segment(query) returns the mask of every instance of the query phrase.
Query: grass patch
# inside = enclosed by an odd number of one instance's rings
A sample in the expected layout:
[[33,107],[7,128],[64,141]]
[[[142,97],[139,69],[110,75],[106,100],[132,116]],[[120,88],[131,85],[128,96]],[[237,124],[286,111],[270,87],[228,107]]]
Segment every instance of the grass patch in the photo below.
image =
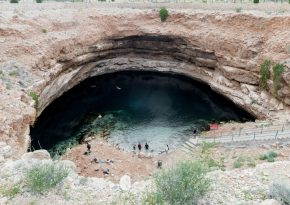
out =
[[34,166],[30,169],[26,171],[25,175],[26,183],[29,188],[32,192],[39,193],[43,193],[54,187],[58,184],[65,178],[67,177],[69,172],[68,168],[61,164],[57,164],[53,163],[55,164],[46,164],[36,165]]
[[19,193],[21,192],[21,190],[19,186],[18,185],[14,185],[10,187],[9,186],[7,187],[0,187],[0,191],[1,195],[6,196],[4,197],[10,198],[10,199],[14,197]]
[[149,197],[149,199],[156,200],[160,201],[162,199],[165,204],[197,204],[198,200],[203,197],[210,187],[210,179],[206,178],[206,174],[208,170],[208,166],[204,163],[200,161],[185,161],[177,164],[173,167],[160,172],[155,176],[156,192]]
[[270,60],[264,60],[262,64],[260,66],[260,75],[259,84],[260,88],[265,89],[263,90],[267,90],[268,86],[267,87],[267,82],[270,76],[270,72],[271,62]]
[[249,167],[255,167],[256,165],[256,163],[254,159],[250,157],[245,157],[241,156],[239,157],[234,161],[233,166],[235,168],[240,168],[246,165]]
[[274,95],[277,96],[277,93],[280,88],[281,88],[281,77],[284,70],[284,66],[285,65],[277,63],[279,64],[275,64],[272,69],[273,69],[273,87]]
[[167,9],[163,7],[163,9],[162,7],[159,11],[159,15],[161,22],[167,21],[165,20],[168,18],[169,14]]
[[234,161],[233,166],[235,168],[241,168],[243,165],[244,167],[245,159],[244,157],[239,157]]

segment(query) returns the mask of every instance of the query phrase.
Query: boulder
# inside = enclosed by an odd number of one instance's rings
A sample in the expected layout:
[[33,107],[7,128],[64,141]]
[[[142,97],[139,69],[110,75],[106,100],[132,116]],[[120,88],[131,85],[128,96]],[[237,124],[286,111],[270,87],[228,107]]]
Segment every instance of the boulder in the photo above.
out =
[[131,187],[131,180],[130,176],[126,175],[122,176],[119,183],[122,190],[124,191],[128,191]]
[[50,155],[47,150],[35,150],[37,151],[25,153],[21,158],[24,159],[37,159],[41,160],[46,159],[51,159]]

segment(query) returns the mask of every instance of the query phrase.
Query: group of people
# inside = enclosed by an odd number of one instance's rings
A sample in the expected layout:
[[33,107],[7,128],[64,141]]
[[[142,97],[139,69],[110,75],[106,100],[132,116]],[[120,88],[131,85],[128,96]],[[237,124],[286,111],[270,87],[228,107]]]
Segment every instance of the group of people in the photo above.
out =
[[[142,147],[141,143],[137,143],[139,144],[136,146],[136,145],[135,143],[133,146],[133,150],[136,151],[136,148],[137,146],[139,151],[143,150],[142,149]],[[147,142],[146,142],[144,146],[145,150],[148,151],[149,150],[149,146]]]

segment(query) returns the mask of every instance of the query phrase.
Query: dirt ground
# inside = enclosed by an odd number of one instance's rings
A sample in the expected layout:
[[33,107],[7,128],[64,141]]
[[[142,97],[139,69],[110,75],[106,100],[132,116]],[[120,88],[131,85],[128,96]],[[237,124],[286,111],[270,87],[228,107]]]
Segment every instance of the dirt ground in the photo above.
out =
[[[163,167],[167,167],[172,165],[179,161],[192,159],[196,159],[201,153],[201,148],[197,148],[190,154],[183,152],[181,149],[171,150],[167,153],[159,154],[160,155],[143,152],[127,152],[119,149],[115,146],[103,140],[96,139],[90,142],[92,146],[90,155],[83,154],[87,151],[86,144],[79,145],[67,151],[61,158],[73,161],[77,165],[77,170],[80,175],[92,177],[107,178],[114,182],[118,182],[122,176],[126,174],[130,176],[133,182],[143,180],[153,175],[157,168],[157,161],[160,160],[163,162]],[[234,169],[234,162],[239,158],[249,159],[256,164],[262,163],[266,161],[259,160],[259,156],[273,149],[278,155],[275,161],[288,160],[290,153],[290,147],[285,145],[282,148],[275,145],[264,145],[257,147],[236,148],[222,147],[222,146],[213,148],[210,152],[210,156],[218,162],[223,161],[222,163],[224,166],[225,170]],[[246,160],[241,168],[246,168],[249,166]],[[105,175],[102,171],[108,169],[109,169],[109,175]],[[97,163],[92,160],[95,158],[102,162]],[[112,160],[112,163],[105,161]]]
[[[86,144],[79,145],[69,150],[66,154],[62,156],[62,159],[65,159],[73,161],[76,164],[78,172],[81,175],[93,177],[104,177],[116,182],[119,181],[122,176],[126,174],[132,177],[132,181],[139,181],[147,178],[147,177],[152,175],[157,168],[157,161],[161,159],[165,166],[176,162],[176,160],[184,158],[186,154],[180,151],[176,150],[175,151],[157,155],[141,151],[133,152],[127,152],[119,149],[115,146],[105,141],[101,140],[94,140],[90,142],[91,146],[91,153],[87,155],[84,154],[87,150]],[[103,170],[109,169],[109,175],[104,175]],[[94,158],[95,158],[102,162],[98,163],[94,162]],[[111,160],[114,162],[106,162]]]

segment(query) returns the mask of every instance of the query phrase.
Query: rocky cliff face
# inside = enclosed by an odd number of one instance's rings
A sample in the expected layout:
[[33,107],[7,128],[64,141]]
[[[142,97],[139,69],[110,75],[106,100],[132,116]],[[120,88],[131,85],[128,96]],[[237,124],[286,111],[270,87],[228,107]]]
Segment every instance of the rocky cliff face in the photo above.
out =
[[[203,12],[180,10],[171,11],[169,19],[161,24],[157,11],[151,10],[125,9],[92,9],[73,9],[33,11],[9,11],[1,13],[0,36],[0,60],[2,68],[0,75],[0,100],[0,135],[2,139],[12,145],[18,145],[20,154],[27,148],[29,126],[35,119],[35,112],[33,108],[33,100],[26,95],[32,90],[39,94],[40,101],[38,114],[50,103],[64,92],[88,77],[110,72],[125,70],[145,70],[176,73],[185,75],[208,84],[216,91],[230,99],[239,106],[251,113],[259,119],[269,118],[279,120],[288,119],[290,100],[290,74],[288,70],[290,63],[289,47],[290,43],[290,16],[269,16],[259,13],[236,14],[209,11]],[[259,64],[266,58],[286,65],[286,70],[283,74],[282,87],[279,91],[277,99],[269,92],[260,90],[258,86],[259,76]]]

